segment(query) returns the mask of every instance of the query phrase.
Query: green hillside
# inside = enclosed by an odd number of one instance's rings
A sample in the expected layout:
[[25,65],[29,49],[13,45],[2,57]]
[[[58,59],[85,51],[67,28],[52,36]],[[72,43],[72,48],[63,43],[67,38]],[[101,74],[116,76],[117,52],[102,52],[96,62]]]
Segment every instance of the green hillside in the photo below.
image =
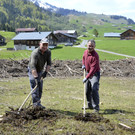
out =
[[50,30],[59,29],[63,27],[67,28],[71,27],[68,23],[68,17],[55,14],[40,8],[36,6],[31,2],[29,2],[26,0],[6,0],[0,0],[0,29],[2,30],[11,31],[15,31],[16,28],[20,28],[35,27],[40,31],[46,31]]
[[[10,31],[14,32],[16,28],[22,28],[35,27],[40,31],[49,31],[65,29],[73,29],[77,30],[79,35],[83,33],[90,32],[95,28],[99,31],[99,35],[102,36],[104,32],[111,32],[113,29],[113,32],[119,32],[125,30],[130,24],[130,26],[134,26],[134,22],[132,20],[122,16],[112,16],[101,14],[93,14],[93,13],[76,15],[71,14],[66,16],[54,13],[53,13],[42,8],[40,8],[27,0],[0,0],[0,30]],[[64,8],[63,11],[64,13]]]

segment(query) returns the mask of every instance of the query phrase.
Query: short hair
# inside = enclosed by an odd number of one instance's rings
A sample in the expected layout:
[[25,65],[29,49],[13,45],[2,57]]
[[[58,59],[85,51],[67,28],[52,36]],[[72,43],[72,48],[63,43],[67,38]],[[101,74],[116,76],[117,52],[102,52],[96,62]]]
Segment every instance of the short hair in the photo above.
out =
[[95,40],[91,39],[90,40],[89,39],[87,43],[90,42],[95,45],[96,45]]

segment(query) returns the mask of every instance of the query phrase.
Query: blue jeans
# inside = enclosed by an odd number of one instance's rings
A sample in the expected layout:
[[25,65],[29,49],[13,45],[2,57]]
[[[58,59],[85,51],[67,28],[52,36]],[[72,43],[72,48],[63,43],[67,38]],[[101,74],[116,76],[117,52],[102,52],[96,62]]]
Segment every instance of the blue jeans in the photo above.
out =
[[96,72],[93,76],[93,77],[88,79],[85,85],[86,87],[86,95],[88,106],[89,108],[93,108],[97,110],[99,110],[99,91],[98,93],[99,89],[99,84],[100,76],[100,72]]
[[[40,82],[38,86],[32,93],[32,97],[33,105],[37,105],[41,103],[42,92],[43,86],[43,80],[39,80],[41,79],[42,72],[39,72],[38,75],[38,79]],[[31,90],[33,90],[33,89],[36,85],[35,79],[34,76],[33,76],[30,68],[28,68],[28,75],[29,77]]]

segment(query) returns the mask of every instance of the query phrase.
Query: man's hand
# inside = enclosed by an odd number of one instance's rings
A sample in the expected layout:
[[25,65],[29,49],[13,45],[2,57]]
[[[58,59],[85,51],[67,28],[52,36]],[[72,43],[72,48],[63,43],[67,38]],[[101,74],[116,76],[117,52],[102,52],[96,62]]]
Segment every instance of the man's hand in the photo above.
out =
[[46,70],[45,73],[44,71],[42,75],[43,79],[46,77],[47,73]]
[[35,77],[35,82],[38,87],[40,82],[38,78],[38,77]]
[[83,70],[86,69],[85,65],[83,65],[82,68]]
[[88,78],[84,78],[83,81],[83,83],[86,83],[87,79]]

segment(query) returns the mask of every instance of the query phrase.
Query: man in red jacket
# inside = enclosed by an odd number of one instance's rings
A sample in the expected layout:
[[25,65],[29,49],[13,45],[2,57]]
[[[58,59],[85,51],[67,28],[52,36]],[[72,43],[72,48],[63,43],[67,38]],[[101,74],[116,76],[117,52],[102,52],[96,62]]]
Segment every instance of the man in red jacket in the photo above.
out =
[[96,51],[95,50],[95,41],[93,40],[88,40],[87,46],[87,50],[84,51],[82,62],[83,66],[82,67],[85,71],[86,69],[86,76],[83,80],[83,83],[87,83],[85,84],[86,86],[86,93],[87,103],[88,105],[86,109],[94,109],[95,112],[99,112],[99,91],[98,93],[99,87],[100,74],[99,57]]

